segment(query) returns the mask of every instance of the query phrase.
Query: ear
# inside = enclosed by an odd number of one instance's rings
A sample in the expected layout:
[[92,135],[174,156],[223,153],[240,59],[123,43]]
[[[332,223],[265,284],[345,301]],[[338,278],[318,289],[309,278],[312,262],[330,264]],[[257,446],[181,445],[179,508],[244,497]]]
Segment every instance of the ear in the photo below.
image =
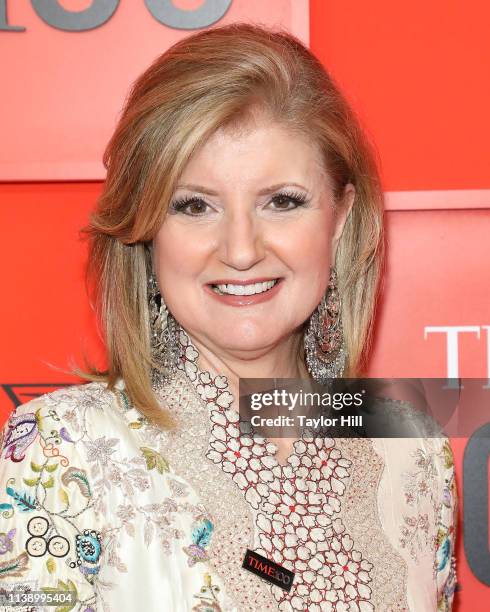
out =
[[344,193],[341,200],[337,204],[335,208],[334,217],[333,221],[334,225],[332,239],[331,250],[332,263],[334,263],[339,241],[343,231],[344,227],[353,205],[356,193],[354,185],[348,182],[344,189]]

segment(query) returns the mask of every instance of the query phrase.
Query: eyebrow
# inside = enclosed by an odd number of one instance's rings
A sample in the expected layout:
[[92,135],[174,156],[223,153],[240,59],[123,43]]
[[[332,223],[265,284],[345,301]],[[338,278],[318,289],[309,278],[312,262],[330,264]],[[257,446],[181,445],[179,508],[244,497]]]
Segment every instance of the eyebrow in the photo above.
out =
[[[256,195],[266,195],[274,192],[282,188],[294,186],[304,190],[304,191],[308,191],[307,188],[298,183],[292,182],[284,182],[267,187],[259,191]],[[176,189],[186,189],[209,195],[216,196],[220,194],[203,186],[195,184],[189,184],[186,183],[177,185]]]

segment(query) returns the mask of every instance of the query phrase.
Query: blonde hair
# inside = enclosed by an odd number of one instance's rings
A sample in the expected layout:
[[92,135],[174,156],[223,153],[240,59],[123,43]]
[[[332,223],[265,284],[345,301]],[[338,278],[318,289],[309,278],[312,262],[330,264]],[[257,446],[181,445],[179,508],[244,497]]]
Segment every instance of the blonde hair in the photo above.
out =
[[309,138],[320,147],[337,199],[342,196],[345,185],[350,182],[356,189],[355,199],[337,249],[336,264],[342,301],[342,315],[348,359],[345,375],[353,378],[361,372],[370,341],[383,249],[383,196],[373,153],[352,111],[332,79],[316,57],[298,40],[288,33],[243,23],[235,23],[198,32],[178,42],[157,58],[133,85],[114,133],[107,146],[103,159],[108,175],[89,225],[83,230],[90,238],[88,277],[93,286],[97,314],[102,327],[107,350],[108,368],[103,373],[92,367],[85,377],[92,380],[104,380],[112,390],[118,378],[123,378],[130,399],[147,418],[164,428],[172,427],[170,415],[158,404],[151,387],[151,355],[147,287],[148,261],[146,249],[162,224],[177,181],[191,155],[218,128],[245,121],[252,108],[259,108],[273,120]]

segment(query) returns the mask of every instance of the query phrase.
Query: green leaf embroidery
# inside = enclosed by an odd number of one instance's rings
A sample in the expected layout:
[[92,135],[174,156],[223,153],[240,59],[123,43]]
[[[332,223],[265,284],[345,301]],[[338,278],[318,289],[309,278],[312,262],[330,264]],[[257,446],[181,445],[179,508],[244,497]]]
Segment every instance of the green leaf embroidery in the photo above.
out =
[[50,558],[46,561],[46,566],[50,574],[54,572],[56,568],[56,564],[53,558],[52,557],[48,557]]
[[437,539],[436,537],[437,545],[440,546],[445,539],[447,535],[447,530],[440,528],[439,527],[437,534]]
[[40,415],[41,408],[39,408],[35,413],[36,422],[38,430],[38,431],[42,431],[43,429],[42,422],[43,418]]
[[52,476],[50,476],[48,480],[44,482],[41,482],[42,486],[45,488],[52,488],[54,484],[54,480]]
[[44,467],[40,465],[35,463],[36,462],[31,461],[31,469],[36,472],[41,472],[43,468]]
[[140,451],[141,450],[146,461],[147,469],[151,470],[155,468],[162,474],[169,471],[169,465],[166,459],[159,453],[153,449],[146,447],[140,447]]
[[58,463],[54,463],[52,464],[46,465],[45,468],[48,472],[54,472],[58,467]]
[[78,598],[78,594],[76,586],[71,580],[68,580],[67,583],[63,582],[62,580],[58,579],[57,587],[41,587],[41,591],[51,593],[56,593],[61,590],[66,591],[73,591],[75,594],[75,601],[70,604],[56,607],[54,612],[69,612],[74,608],[77,603]]
[[69,497],[65,489],[61,488],[60,488],[58,492],[59,497],[62,502],[63,503],[68,506],[69,504]]
[[73,591],[77,594],[77,589],[75,584],[69,578],[66,583],[59,578],[56,587],[41,587],[42,592],[56,592],[61,590],[64,591]]
[[55,608],[55,612],[70,612],[76,604],[77,603],[75,600],[75,603],[64,606],[58,606]]
[[56,593],[60,591],[61,590],[67,590],[65,589],[60,589],[59,587],[59,583],[62,581],[58,581],[58,587],[41,587],[41,589],[43,592],[52,593]]
[[453,454],[450,446],[447,440],[444,444],[443,449],[444,458],[445,462],[445,466],[448,470],[449,469],[454,466]]
[[36,486],[40,480],[40,478],[35,478],[31,479],[23,478],[24,483],[29,486]]

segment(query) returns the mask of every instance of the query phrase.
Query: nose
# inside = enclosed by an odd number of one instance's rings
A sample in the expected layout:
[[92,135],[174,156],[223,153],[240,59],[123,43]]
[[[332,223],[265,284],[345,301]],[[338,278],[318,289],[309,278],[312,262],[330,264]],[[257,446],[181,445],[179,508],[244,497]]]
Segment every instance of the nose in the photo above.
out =
[[251,268],[264,258],[265,252],[263,229],[260,224],[260,220],[250,211],[235,211],[225,215],[221,229],[218,248],[220,260],[227,265],[238,270],[246,270]]

